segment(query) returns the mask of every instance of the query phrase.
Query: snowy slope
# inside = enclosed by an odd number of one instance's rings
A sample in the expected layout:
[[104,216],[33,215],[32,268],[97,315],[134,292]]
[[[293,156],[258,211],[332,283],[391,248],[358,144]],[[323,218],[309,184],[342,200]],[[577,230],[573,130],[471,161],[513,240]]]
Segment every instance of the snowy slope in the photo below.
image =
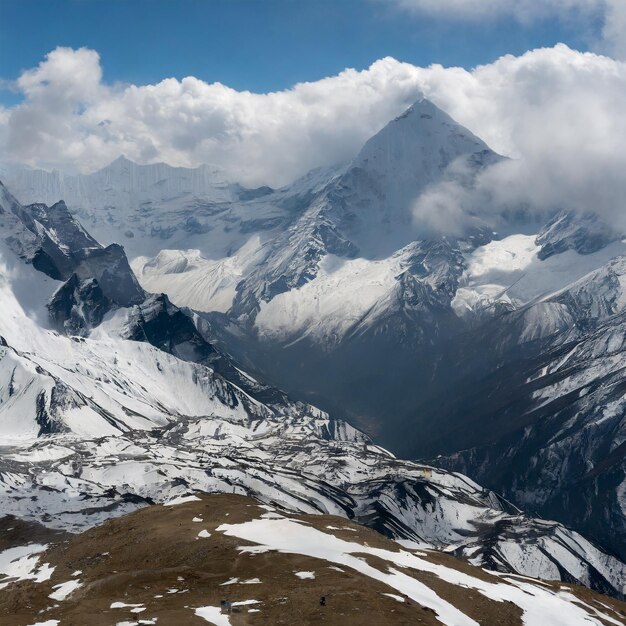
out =
[[537,236],[516,234],[508,236],[471,250],[466,256],[466,269],[452,304],[457,313],[462,316],[502,304],[508,305],[512,308],[518,308],[538,298],[547,296],[562,289],[616,257],[626,253],[626,243],[619,241],[607,245],[596,251],[583,255],[572,249],[541,259],[543,247],[537,241]]
[[402,271],[404,252],[400,251],[396,256],[380,261],[371,261],[364,259],[344,259],[329,254],[321,260],[319,270],[315,278],[300,287],[278,295],[268,302],[262,302],[256,320],[256,326],[260,334],[267,340],[290,339],[304,335],[312,337],[326,346],[332,346],[343,338],[349,329],[363,317],[396,283],[395,276]]
[[[458,435],[453,447],[459,451],[447,449],[441,464],[465,472],[501,491],[520,505],[536,507],[543,515],[575,520],[578,527],[621,554],[625,554],[626,510],[623,487],[626,483],[624,396],[624,346],[626,257],[618,257],[569,286],[531,305],[498,317],[477,330],[473,342],[452,352],[449,360],[463,363],[457,386],[458,394],[453,407],[448,402],[441,405],[441,427],[445,434],[449,418],[458,424],[457,412],[462,411],[469,426]],[[468,356],[477,345],[482,345],[482,364]],[[480,422],[492,424],[488,433],[480,426]]]
[[487,145],[427,100],[421,99],[365,143],[348,170],[338,183],[337,198],[343,204],[332,209],[342,220],[341,226],[349,237],[366,255],[385,256],[420,236],[420,229],[416,225],[420,218],[415,208],[420,195],[430,186],[449,179],[469,183],[475,173],[485,166],[498,162],[501,158],[490,150]]
[[132,262],[132,266],[140,282],[145,289],[152,292],[166,292],[174,304],[186,306],[199,311],[210,311],[227,312],[232,306],[238,284],[250,268],[262,261],[265,255],[259,235],[254,235],[231,256],[216,260],[205,258],[199,250],[161,250],[154,258],[138,257]]
[[124,246],[131,260],[138,256],[154,257],[164,248],[185,250],[198,249],[208,258],[215,260],[227,258],[248,241],[254,233],[274,233],[321,187],[341,169],[334,168],[316,170],[284,189],[274,191],[267,187],[247,189],[227,179],[218,168],[204,165],[194,169],[172,167],[165,164],[139,165],[122,157],[93,174],[72,176],[39,170],[15,169],[4,182],[21,203],[43,202],[51,204],[61,199],[101,244],[119,243]]
[[[150,165],[139,165],[122,156],[103,169],[88,175],[66,175],[58,171],[48,172],[41,170],[18,169],[5,181],[22,204],[41,202],[51,205],[62,199],[73,209],[78,210],[80,218],[97,238],[104,243],[123,243],[118,239],[123,232],[131,240],[136,229],[140,236],[146,220],[140,217],[150,216],[159,208],[177,209],[201,200],[206,203],[216,206],[231,200],[235,195],[233,186],[219,169],[205,165],[194,169],[177,168],[161,163]],[[163,230],[156,224],[152,225],[159,231]]]
[[[395,264],[392,259],[398,251],[418,239],[423,232],[415,213],[415,206],[421,195],[432,185],[443,182],[449,178],[469,185],[481,169],[500,160],[485,144],[428,101],[420,100],[369,140],[345,170],[314,196],[310,204],[288,229],[276,237],[265,262],[243,278],[231,314],[235,317],[252,323],[263,302],[271,302],[277,296],[300,288],[317,277],[323,258],[337,256],[343,259],[386,260],[391,270],[386,277],[387,283],[394,279]],[[345,301],[347,319],[361,313],[362,304],[349,297]],[[317,333],[322,337],[336,335],[336,320],[330,315],[328,332]],[[320,280],[332,289],[333,281],[328,281],[322,276]],[[293,328],[294,335],[301,333],[301,327]],[[377,271],[376,265],[367,271]]]
[[[175,304],[203,311],[227,312],[253,320],[261,306],[315,278],[324,257],[353,258],[387,260],[385,283],[392,287],[397,273],[393,257],[420,235],[413,216],[414,205],[425,188],[448,178],[471,182],[473,174],[499,159],[485,144],[428,101],[422,99],[369,140],[348,165],[313,172],[282,190],[246,190],[225,180],[219,171],[206,167],[190,170],[158,164],[141,167],[122,157],[99,172],[75,177],[23,169],[10,177],[9,186],[22,202],[63,200],[101,243],[123,243],[144,289],[165,292]],[[356,320],[364,313],[364,303],[347,298],[345,318]],[[320,339],[336,335],[338,322],[331,313],[327,329],[320,328]],[[301,334],[302,316],[311,316],[311,307],[305,296],[294,335]],[[278,302],[272,307],[288,317],[291,305]],[[320,277],[328,290],[335,283]],[[374,266],[364,272],[381,272]]]
[[[463,476],[396,459],[357,430],[311,406],[293,402],[280,393],[254,381],[195,335],[188,317],[157,294],[129,307],[114,305],[95,329],[87,328],[84,336],[66,336],[48,328],[45,322],[45,299],[59,283],[32,268],[2,243],[0,338],[0,416],[2,451],[0,459],[0,498],[2,511],[54,527],[76,531],[154,501],[163,501],[198,491],[248,493],[295,511],[336,514],[361,521],[392,536],[422,542],[507,571],[539,573],[550,578],[576,580],[595,588],[622,594],[626,566],[560,525],[531,519]],[[98,269],[101,277],[109,271],[125,276],[129,270],[115,258]],[[515,555],[506,547],[512,539],[523,548]],[[88,309],[95,304],[87,299],[76,304]],[[558,566],[546,567],[547,559]]]

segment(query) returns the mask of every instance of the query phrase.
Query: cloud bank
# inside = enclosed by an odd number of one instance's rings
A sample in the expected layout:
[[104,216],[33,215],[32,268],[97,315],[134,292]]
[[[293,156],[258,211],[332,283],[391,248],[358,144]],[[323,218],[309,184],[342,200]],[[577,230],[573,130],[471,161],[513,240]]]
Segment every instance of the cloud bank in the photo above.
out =
[[121,154],[139,162],[163,161],[176,165],[190,166],[205,162],[220,165],[238,179],[249,184],[284,184],[314,167],[331,164],[351,158],[365,140],[417,98],[419,89],[412,66],[385,58],[363,73],[348,69],[336,76],[312,83],[301,83],[288,90],[266,94],[237,91],[219,83],[210,84],[192,77],[165,80],[153,85],[108,85],[103,83],[99,55],[93,50],[56,48],[37,67],[22,73],[15,86],[24,96],[24,102],[10,110],[0,111],[0,137],[5,136],[6,153],[12,160],[35,166],[91,171],[106,164]]
[[[562,44],[552,48],[535,50],[518,57],[506,56],[470,71],[437,65],[421,68],[386,57],[363,71],[347,70],[318,82],[296,84],[292,89],[266,94],[240,92],[218,83],[210,84],[189,76],[183,80],[167,79],[152,85],[113,85],[103,82],[100,56],[94,50],[56,48],[36,67],[24,72],[16,83],[25,100],[11,109],[0,109],[0,150],[12,160],[34,166],[89,171],[102,167],[121,154],[139,162],[163,161],[189,167],[203,162],[221,165],[235,179],[249,185],[284,185],[312,168],[347,160],[356,154],[364,141],[423,94],[499,152],[517,160],[488,172],[480,182],[494,200],[503,203],[525,202],[534,207],[569,206],[608,213],[621,221],[626,190],[626,115],[626,64],[609,57],[575,51]],[[434,204],[457,209],[467,199],[457,190],[433,190]]]

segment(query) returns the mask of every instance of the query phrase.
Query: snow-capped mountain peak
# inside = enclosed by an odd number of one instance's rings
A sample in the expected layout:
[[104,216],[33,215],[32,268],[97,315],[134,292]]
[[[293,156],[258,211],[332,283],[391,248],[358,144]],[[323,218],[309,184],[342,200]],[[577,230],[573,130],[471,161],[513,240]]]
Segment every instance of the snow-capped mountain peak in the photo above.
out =
[[361,251],[363,255],[380,257],[390,254],[419,236],[414,213],[415,206],[422,193],[433,185],[449,179],[471,181],[476,172],[485,166],[496,162],[502,158],[489,149],[487,145],[428,100],[422,98],[367,141],[337,185],[337,190],[330,195],[331,208],[326,215],[334,215],[339,228]]
[[428,100],[424,98],[419,100],[367,141],[353,162],[354,167],[361,167],[370,171],[388,174],[392,173],[401,180],[409,179],[415,187],[426,182],[429,174],[433,179],[437,174],[439,168],[443,169],[454,159],[465,154],[471,154],[483,151],[491,151],[485,143]]

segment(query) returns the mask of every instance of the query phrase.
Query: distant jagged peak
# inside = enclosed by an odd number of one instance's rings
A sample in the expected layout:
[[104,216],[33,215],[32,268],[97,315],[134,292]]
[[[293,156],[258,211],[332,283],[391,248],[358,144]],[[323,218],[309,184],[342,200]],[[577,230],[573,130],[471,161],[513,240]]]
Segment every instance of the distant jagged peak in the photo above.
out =
[[132,165],[136,165],[136,163],[129,159],[128,159],[124,153],[120,155],[109,164],[109,166],[111,166],[115,164],[119,165],[123,165],[127,164]]
[[[398,123],[406,120],[413,125],[417,122],[422,124],[431,123],[445,123],[461,129],[469,133],[466,129],[442,109],[438,107],[430,100],[422,96],[417,100],[402,113],[391,121],[390,124]],[[474,136],[477,141],[485,145],[482,141]]]
[[[198,171],[209,174],[218,174],[224,178],[227,177],[226,172],[219,166],[215,164],[202,163],[195,166],[186,167],[184,166],[173,165],[164,161],[159,161],[152,163],[142,163],[132,160],[123,153],[108,164],[91,173],[95,175],[101,172],[115,170],[119,171],[132,170],[162,170],[174,172],[191,172]],[[83,176],[90,176],[90,174],[86,174]]]

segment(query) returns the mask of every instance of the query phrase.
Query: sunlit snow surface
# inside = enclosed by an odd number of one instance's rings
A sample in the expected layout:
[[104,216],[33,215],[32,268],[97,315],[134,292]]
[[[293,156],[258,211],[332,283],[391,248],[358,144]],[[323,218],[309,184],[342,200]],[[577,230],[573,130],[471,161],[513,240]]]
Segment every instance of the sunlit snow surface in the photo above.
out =
[[217,260],[205,258],[199,250],[161,250],[154,258],[138,257],[132,261],[132,267],[143,287],[150,292],[157,293],[166,292],[173,303],[180,306],[186,306],[198,311],[213,311],[226,312],[232,307],[237,285],[253,264],[262,262],[264,253],[259,235],[254,235],[234,254]]
[[[255,323],[259,334],[267,340],[293,340],[306,337],[323,346],[331,346],[343,339],[347,333],[363,320],[365,324],[376,323],[372,312],[397,305],[391,296],[400,276],[410,263],[413,246],[407,246],[385,259],[371,260],[360,258],[348,260],[328,255],[321,260],[316,276],[302,286],[277,295],[267,302],[262,302]],[[450,305],[460,317],[487,310],[498,302],[516,308],[536,300],[547,299],[620,255],[626,254],[626,243],[615,242],[596,252],[585,255],[569,250],[542,260],[537,256],[541,248],[535,243],[536,235],[512,235],[476,248],[465,255],[466,267],[459,280],[459,286]],[[527,313],[527,338],[571,325],[572,321],[565,306],[550,302],[546,302]]]
[[573,250],[569,250],[542,260],[537,256],[541,248],[535,243],[536,235],[527,235],[517,234],[493,241],[472,251],[466,256],[467,268],[461,279],[461,284],[451,305],[459,315],[463,315],[478,307],[485,307],[491,302],[509,302],[517,307],[538,298],[547,296],[564,288],[590,272],[602,266],[615,257],[626,253],[626,244],[620,241],[611,244],[592,254],[582,255]]
[[222,615],[220,607],[205,606],[195,609],[195,614],[209,622],[215,626],[231,626],[231,621],[227,615]]
[[323,259],[316,277],[301,287],[279,295],[268,302],[263,302],[256,318],[256,326],[263,336],[270,339],[282,339],[289,337],[306,335],[319,341],[333,343],[338,340],[374,306],[396,283],[395,277],[401,270],[403,257],[402,253],[381,261],[371,261],[364,259],[348,260],[329,255]]
[[[400,594],[400,599],[406,597],[435,611],[439,620],[448,626],[476,626],[477,622],[438,596],[436,592],[408,574],[405,568],[433,574],[447,583],[476,590],[489,599],[501,602],[512,602],[522,610],[524,625],[529,626],[588,626],[592,624],[602,626],[601,618],[611,624],[620,626],[620,622],[610,616],[584,605],[574,596],[565,592],[558,592],[522,581],[513,577],[502,575],[502,582],[496,583],[487,582],[454,569],[433,563],[407,551],[394,552],[344,540],[291,519],[273,520],[257,519],[239,524],[223,524],[216,529],[229,536],[236,537],[256,545],[251,548],[243,546],[238,549],[242,552],[257,551],[256,546],[266,549],[318,558],[328,562],[346,567],[385,584]],[[357,555],[371,555],[388,563],[386,571],[374,567]]]
[[63,601],[82,585],[80,581],[76,580],[72,580],[53,586],[54,592],[48,595],[51,599],[59,601]]
[[0,552],[0,590],[6,587],[12,582],[22,580],[33,580],[36,582],[42,582],[50,578],[55,568],[46,563],[40,565],[40,559],[39,554],[47,549],[47,545],[35,544],[29,544],[29,545],[10,548]]

